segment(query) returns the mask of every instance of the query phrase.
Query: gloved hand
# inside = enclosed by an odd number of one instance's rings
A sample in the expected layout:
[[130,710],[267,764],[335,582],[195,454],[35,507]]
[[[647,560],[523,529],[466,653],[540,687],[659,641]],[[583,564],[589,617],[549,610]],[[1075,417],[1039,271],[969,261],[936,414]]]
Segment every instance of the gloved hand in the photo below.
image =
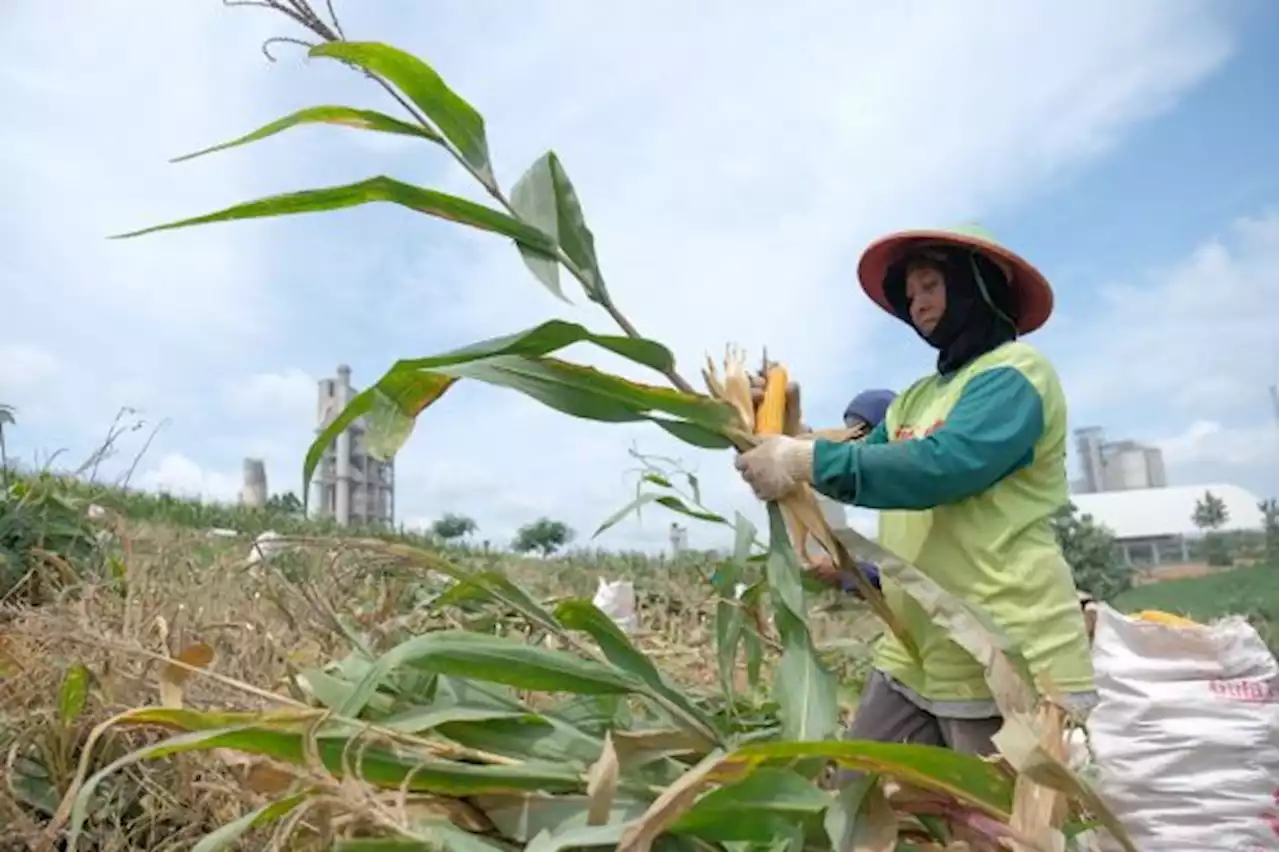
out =
[[814,446],[813,441],[785,436],[766,437],[758,446],[738,456],[735,465],[758,498],[764,501],[775,501],[786,496],[801,484],[811,482]]

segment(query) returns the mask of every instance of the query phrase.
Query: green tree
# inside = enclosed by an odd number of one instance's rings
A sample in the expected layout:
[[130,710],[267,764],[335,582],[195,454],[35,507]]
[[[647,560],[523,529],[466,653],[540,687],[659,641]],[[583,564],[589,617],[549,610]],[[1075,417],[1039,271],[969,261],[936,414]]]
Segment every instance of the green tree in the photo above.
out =
[[1069,503],[1056,514],[1051,523],[1065,559],[1071,567],[1077,587],[1099,600],[1107,600],[1132,587],[1132,572],[1118,555],[1113,535],[1108,528],[1098,523],[1088,514],[1081,515],[1074,504]]
[[474,520],[466,516],[451,513],[447,513],[431,525],[431,532],[433,536],[445,541],[450,541],[468,536],[479,528]]
[[539,551],[544,558],[550,555],[573,539],[575,533],[565,523],[544,517],[534,522],[521,527],[512,546],[517,552],[524,553]]
[[14,414],[15,410],[11,405],[0,404],[0,475],[3,479],[3,484],[6,488],[9,483],[9,471],[4,436],[4,426],[15,424]]
[[1196,502],[1192,517],[1193,522],[1200,530],[1206,530],[1202,550],[1205,560],[1210,566],[1221,567],[1231,565],[1231,556],[1225,540],[1218,534],[1218,530],[1229,521],[1229,514],[1224,501],[1207,489],[1204,496]]
[[1263,499],[1258,504],[1258,509],[1262,513],[1264,522],[1264,537],[1265,557],[1272,562],[1276,561],[1280,552],[1280,527],[1278,506],[1276,498]]
[[266,507],[268,511],[296,516],[303,513],[303,503],[292,491],[273,495],[266,501]]
[[1211,531],[1215,531],[1222,527],[1229,519],[1229,514],[1224,501],[1206,489],[1204,496],[1197,501],[1192,518],[1193,522],[1199,529]]

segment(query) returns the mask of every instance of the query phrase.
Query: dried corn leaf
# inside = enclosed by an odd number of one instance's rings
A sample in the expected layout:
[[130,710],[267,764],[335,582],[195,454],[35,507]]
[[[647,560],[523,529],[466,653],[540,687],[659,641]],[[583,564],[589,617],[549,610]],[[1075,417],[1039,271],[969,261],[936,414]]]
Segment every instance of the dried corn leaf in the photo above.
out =
[[620,774],[620,763],[610,733],[606,732],[601,756],[592,766],[588,774],[587,794],[589,798],[587,824],[593,826],[606,824],[611,812]]
[[[1035,840],[1041,848],[1059,852],[1065,847],[1065,839],[1059,831],[1067,815],[1067,799],[1062,791],[1039,784],[1028,774],[1020,774],[1015,784],[1014,802],[1010,826],[1015,832]],[[1068,757],[1067,728],[1067,715],[1064,709],[1050,702],[1041,702],[1036,712],[1035,729],[1039,737],[1039,746],[1045,754],[1065,765]],[[1021,844],[1014,844],[1014,848],[1020,852],[1029,848]]]
[[834,852],[893,852],[899,838],[898,819],[883,790],[880,775],[868,774],[841,790],[827,811],[824,826]]
[[724,393],[722,400],[732,406],[737,412],[745,431],[754,433],[755,425],[755,407],[752,396],[750,379],[747,372],[744,352],[735,346],[727,345],[725,354],[723,387]]
[[1035,717],[1026,713],[1005,714],[1004,726],[992,739],[1002,755],[1019,774],[1036,783],[1065,793],[1082,804],[1110,833],[1125,852],[1139,852],[1116,815],[1087,782],[1080,778],[1042,744]]
[[896,583],[917,602],[935,624],[946,630],[952,639],[983,665],[986,680],[998,708],[1004,717],[1028,713],[1038,704],[1038,696],[1029,671],[1017,648],[985,614],[962,599],[948,592],[919,569],[853,530],[845,529],[836,534],[848,547],[857,549],[878,565],[883,576]]
[[831,557],[844,574],[852,578],[864,600],[914,659],[919,659],[919,653],[914,640],[906,628],[889,607],[882,594],[856,565],[849,552],[826,523],[811,488],[805,485],[793,492],[778,505],[795,518]]
[[159,685],[161,706],[179,710],[183,705],[183,683],[189,678],[191,671],[190,667],[198,669],[208,666],[214,658],[214,650],[204,643],[196,643],[185,648],[171,659],[183,665],[175,665],[172,661],[164,666]]
[[676,821],[694,802],[701,791],[709,782],[709,777],[721,767],[725,754],[721,751],[716,751],[705,758],[665,789],[638,820],[627,828],[619,840],[616,852],[649,852],[654,841]]

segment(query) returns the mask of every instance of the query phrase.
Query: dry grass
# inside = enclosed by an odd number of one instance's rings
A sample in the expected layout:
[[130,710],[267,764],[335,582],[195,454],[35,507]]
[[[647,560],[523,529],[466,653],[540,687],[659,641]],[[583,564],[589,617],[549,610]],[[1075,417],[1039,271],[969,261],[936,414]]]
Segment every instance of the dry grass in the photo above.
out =
[[[122,578],[73,587],[42,607],[0,609],[0,750],[7,758],[9,783],[0,785],[0,850],[31,849],[75,775],[85,739],[94,725],[129,708],[157,703],[162,659],[198,642],[216,652],[209,673],[188,680],[183,698],[190,706],[250,709],[290,700],[289,675],[349,654],[356,633],[377,652],[412,634],[459,624],[464,615],[423,606],[423,571],[378,554],[314,549],[272,557],[268,566],[245,567],[248,541],[214,539],[161,526],[119,526]],[[234,769],[210,755],[189,754],[138,764],[118,774],[103,803],[96,807],[83,848],[108,851],[189,849],[198,838],[256,805]],[[644,596],[639,643],[677,682],[696,688],[715,684],[717,667],[711,623],[711,590],[696,573],[669,573],[636,580]],[[476,559],[476,568],[498,568],[537,597],[590,596],[601,568],[505,558]],[[819,643],[834,640],[853,648],[832,656],[852,694],[864,664],[858,654],[874,625],[856,606],[815,614],[813,629]],[[58,710],[65,672],[80,663],[93,675],[84,712],[66,722]],[[147,735],[134,731],[109,733],[90,758],[92,771],[140,744]],[[262,848],[266,838],[256,837],[242,848]],[[234,680],[254,687],[253,693],[228,681]],[[502,622],[489,629],[516,629]]]
[[[68,589],[59,601],[39,608],[5,612],[3,629],[5,676],[0,682],[0,705],[10,761],[34,746],[42,755],[58,797],[65,791],[74,774],[82,741],[94,724],[128,708],[157,702],[158,664],[153,655],[170,655],[195,642],[205,642],[216,650],[214,671],[272,692],[278,691],[291,666],[311,665],[340,650],[339,639],[313,619],[286,613],[274,602],[272,584],[243,570],[243,544],[207,543],[191,535],[152,529],[132,539],[125,585],[102,583]],[[237,815],[244,803],[232,778],[206,757],[186,756],[129,770],[115,807],[119,824],[95,831],[96,847],[105,850],[189,848],[195,839]],[[0,849],[23,848],[44,815],[7,786],[0,790],[0,823],[8,827],[0,839]],[[86,712],[65,732],[58,711],[61,682],[73,663],[84,664],[94,677]],[[268,701],[199,677],[188,687],[188,702],[204,706],[252,707]],[[113,755],[120,750],[109,741],[103,752]]]

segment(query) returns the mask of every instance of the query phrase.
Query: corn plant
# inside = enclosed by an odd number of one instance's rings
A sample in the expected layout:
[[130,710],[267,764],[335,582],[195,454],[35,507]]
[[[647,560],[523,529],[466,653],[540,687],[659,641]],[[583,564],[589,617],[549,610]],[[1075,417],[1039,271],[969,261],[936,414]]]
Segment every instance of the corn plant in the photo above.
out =
[[[768,541],[755,548],[755,531],[741,518],[736,523],[738,565],[761,559],[780,648],[772,694],[776,720],[745,725],[731,695],[710,699],[680,690],[594,606],[576,599],[547,610],[498,574],[462,570],[426,553],[409,554],[523,615],[553,645],[465,631],[438,631],[410,638],[379,657],[363,652],[299,678],[303,705],[280,713],[226,713],[169,707],[137,709],[112,722],[170,727],[185,732],[114,764],[68,794],[59,813],[75,838],[93,789],[106,774],[129,761],[192,750],[233,749],[271,762],[249,764],[269,802],[201,847],[219,850],[244,831],[278,820],[291,827],[341,806],[361,816],[334,844],[335,849],[561,849],[607,846],[623,849],[893,849],[905,841],[920,849],[992,848],[1005,841],[1043,850],[1062,843],[1063,814],[1031,826],[1017,812],[1049,788],[1082,802],[1115,831],[1115,820],[1054,752],[1053,736],[1035,709],[1038,696],[1014,648],[978,613],[911,566],[855,534],[854,541],[984,664],[1007,723],[998,741],[1008,767],[932,747],[832,740],[838,726],[835,681],[809,635],[802,572],[777,504],[768,505]],[[347,41],[330,6],[324,16],[303,0],[261,0],[247,5],[275,9],[306,29],[310,39],[279,39],[304,46],[309,57],[338,61],[368,78],[398,105],[400,116],[330,104],[303,109],[194,157],[259,141],[302,125],[326,124],[417,139],[426,151],[448,155],[483,188],[492,203],[482,204],[379,174],[355,183],[272,196],[122,236],[240,220],[327,211],[381,202],[482,230],[511,241],[536,279],[558,298],[572,282],[619,327],[615,335],[557,319],[445,353],[399,361],[352,402],[314,441],[304,461],[303,494],[326,447],[357,418],[367,419],[370,450],[388,458],[407,440],[417,418],[462,379],[513,389],[570,416],[608,423],[647,421],[694,448],[742,450],[754,445],[729,404],[694,391],[665,345],[641,334],[613,301],[577,191],[557,154],[546,152],[506,192],[493,169],[483,116],[421,59],[387,44]],[[647,369],[665,385],[636,382],[559,357],[560,349],[584,342]],[[835,793],[813,783],[829,760],[864,771],[862,782]],[[851,565],[844,541],[835,556]]]

